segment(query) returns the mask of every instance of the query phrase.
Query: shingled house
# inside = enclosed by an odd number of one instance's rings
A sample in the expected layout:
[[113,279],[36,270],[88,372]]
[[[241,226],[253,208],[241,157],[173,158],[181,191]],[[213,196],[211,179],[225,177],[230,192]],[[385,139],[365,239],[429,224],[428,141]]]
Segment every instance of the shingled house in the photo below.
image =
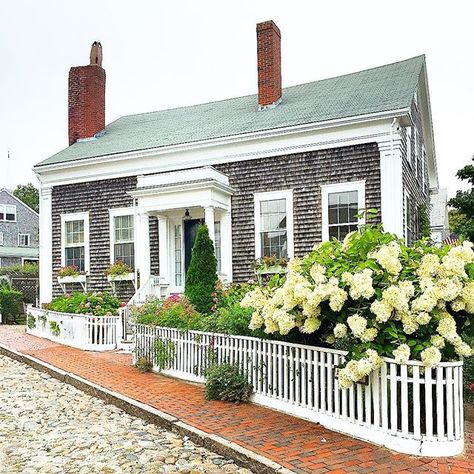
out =
[[197,225],[204,219],[215,245],[220,275],[224,281],[242,282],[253,276],[252,261],[264,255],[292,256],[305,254],[315,243],[334,237],[341,239],[363,221],[355,216],[361,208],[377,208],[386,229],[411,241],[419,235],[420,215],[429,207],[430,191],[438,190],[438,183],[425,58],[421,56],[367,70],[286,88],[281,87],[280,30],[270,21],[257,24],[258,94],[187,107],[122,117],[105,126],[105,72],[102,66],[102,49],[99,43],[92,44],[90,65],[71,68],[69,76],[69,147],[35,166],[41,184],[40,215],[41,302],[46,302],[62,290],[55,277],[62,266],[74,264],[87,273],[87,287],[93,290],[109,289],[104,270],[116,260],[124,260],[134,268],[137,286],[149,285],[151,276],[157,276],[169,293],[182,292]]

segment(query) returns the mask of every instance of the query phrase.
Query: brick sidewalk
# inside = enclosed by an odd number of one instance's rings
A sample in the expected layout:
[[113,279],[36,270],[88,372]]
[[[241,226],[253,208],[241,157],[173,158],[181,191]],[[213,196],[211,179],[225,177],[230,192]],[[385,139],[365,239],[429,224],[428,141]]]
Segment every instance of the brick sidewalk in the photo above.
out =
[[203,389],[199,386],[151,373],[142,374],[130,365],[131,359],[128,354],[86,352],[27,335],[11,328],[0,326],[0,345],[34,357],[68,372],[75,374],[110,390],[115,391],[176,417],[186,423],[208,433],[216,434],[269,459],[297,473],[344,473],[348,472],[365,473],[408,473],[429,472],[452,473],[474,473],[474,423],[466,422],[466,448],[463,457],[435,459],[414,457],[397,453],[326,429],[319,425],[255,405],[248,404],[236,405],[220,402],[204,400]]

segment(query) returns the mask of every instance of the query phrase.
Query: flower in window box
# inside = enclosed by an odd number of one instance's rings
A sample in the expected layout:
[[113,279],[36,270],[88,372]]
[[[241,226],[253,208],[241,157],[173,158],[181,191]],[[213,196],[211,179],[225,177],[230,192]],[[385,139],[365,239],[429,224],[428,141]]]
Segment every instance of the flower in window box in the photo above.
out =
[[62,267],[57,273],[58,277],[62,278],[67,277],[78,277],[82,275],[85,275],[85,272],[83,272],[79,271],[78,267],[73,265],[69,265],[69,266]]
[[118,261],[109,267],[105,272],[109,281],[121,281],[134,280],[135,276],[134,269],[127,265],[122,261]]
[[274,256],[265,256],[255,260],[253,265],[257,274],[276,273],[284,273],[288,262],[287,258]]

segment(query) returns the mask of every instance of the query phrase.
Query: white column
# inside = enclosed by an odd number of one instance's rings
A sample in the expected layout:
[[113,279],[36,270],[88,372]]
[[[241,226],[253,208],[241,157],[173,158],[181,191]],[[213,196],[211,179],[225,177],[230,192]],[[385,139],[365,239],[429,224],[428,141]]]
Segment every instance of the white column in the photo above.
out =
[[220,221],[221,223],[221,270],[225,277],[225,282],[232,282],[232,227],[231,214],[230,210],[223,213]]
[[51,302],[53,290],[52,240],[52,188],[40,184],[39,219],[39,256],[40,266],[39,270],[40,282],[40,304]]
[[171,283],[170,278],[170,266],[169,243],[169,221],[168,217],[164,216],[158,216],[159,249],[159,264],[160,280],[166,283]]
[[140,286],[142,286],[146,283],[150,276],[150,249],[149,226],[149,217],[147,213],[138,211],[136,215],[135,232],[135,250],[136,254],[135,258],[136,262],[136,268],[140,273]]
[[215,241],[215,228],[214,224],[215,222],[214,207],[212,206],[207,206],[209,207],[205,207],[205,222],[208,228],[209,234],[209,236],[214,243]]

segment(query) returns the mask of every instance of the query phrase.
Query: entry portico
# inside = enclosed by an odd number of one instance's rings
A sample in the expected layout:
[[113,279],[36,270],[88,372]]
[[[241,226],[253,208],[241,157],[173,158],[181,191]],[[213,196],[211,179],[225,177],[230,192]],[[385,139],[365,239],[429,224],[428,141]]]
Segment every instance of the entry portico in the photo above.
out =
[[195,169],[149,175],[137,176],[137,189],[128,193],[134,199],[136,269],[140,275],[140,285],[144,284],[151,276],[150,261],[150,245],[155,245],[150,241],[149,216],[158,217],[159,274],[161,283],[167,286],[171,294],[184,292],[185,274],[189,264],[197,227],[200,222],[205,222],[208,227],[210,237],[214,243],[220,279],[226,282],[232,281],[232,241],[231,218],[231,197],[233,193],[228,177],[210,166]]

